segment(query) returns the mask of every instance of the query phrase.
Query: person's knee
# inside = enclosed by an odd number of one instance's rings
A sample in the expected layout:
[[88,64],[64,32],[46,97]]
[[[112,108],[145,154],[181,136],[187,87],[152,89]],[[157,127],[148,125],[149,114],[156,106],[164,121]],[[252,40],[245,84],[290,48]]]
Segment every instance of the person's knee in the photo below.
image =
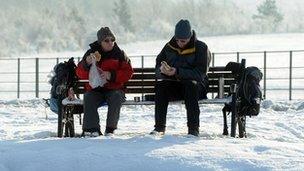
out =
[[198,89],[198,85],[199,86],[197,82],[198,81],[190,80],[186,80],[188,81],[183,81],[184,88],[186,92],[190,92],[188,91],[193,92],[194,91],[195,93]]
[[172,88],[172,84],[171,86],[170,83],[166,81],[160,81],[156,82],[155,88],[156,94],[166,94],[168,90],[170,90]]
[[108,102],[110,103],[113,102],[117,103],[118,102],[122,103],[124,101],[125,97],[123,92],[119,91],[113,91],[109,94],[108,98]]
[[194,80],[185,80],[184,82],[183,80],[183,85],[186,87],[197,87],[198,86],[198,82]]
[[90,101],[93,97],[93,93],[95,92],[90,92],[92,91],[84,93],[84,99],[83,97],[84,101]]
[[155,88],[156,87],[158,89],[159,89],[167,88],[168,87],[168,83],[165,81],[160,81],[156,82]]

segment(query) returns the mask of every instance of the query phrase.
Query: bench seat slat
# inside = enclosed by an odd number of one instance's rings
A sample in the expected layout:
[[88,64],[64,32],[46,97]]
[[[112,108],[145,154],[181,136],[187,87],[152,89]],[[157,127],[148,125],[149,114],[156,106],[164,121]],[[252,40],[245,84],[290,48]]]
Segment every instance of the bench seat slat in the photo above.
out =
[[[228,97],[224,98],[217,99],[219,98],[210,99],[207,99],[199,100],[199,104],[223,104],[231,102],[231,98],[230,97],[226,98]],[[127,101],[122,104],[125,105],[155,105],[155,102],[153,101],[142,101],[136,102],[132,100],[127,100]],[[83,100],[81,99],[76,99],[72,101],[71,101],[66,98],[62,101],[63,106],[64,105],[83,105]],[[184,103],[184,101],[172,101],[174,102],[170,102],[170,104],[179,103],[185,104]]]
[[218,71],[225,71],[225,67],[223,66],[218,66],[216,67],[209,67],[209,72]]
[[[155,72],[155,68],[134,68],[134,70],[133,68],[134,72]],[[223,66],[220,66],[216,67],[209,67],[209,70],[210,72],[215,71],[225,71],[225,67]]]
[[[154,88],[148,88],[148,89],[144,87],[142,88],[128,88],[127,86],[127,90],[126,93],[131,94],[142,94],[153,93],[154,95]],[[216,87],[209,87],[208,92],[209,93],[216,93],[218,92],[218,88]],[[83,94],[85,93],[84,89],[77,89],[79,90],[74,90],[76,94]],[[230,87],[226,86],[224,88],[224,92],[227,93],[229,93],[230,89]]]
[[[151,74],[144,73],[146,74],[136,73],[132,76],[131,80],[149,79],[154,80],[156,79],[155,74],[149,73]],[[235,78],[235,75],[231,73],[208,73],[208,78],[212,79],[213,78],[217,78],[221,77],[228,78]]]
[[208,73],[208,78],[212,78],[210,79],[222,77],[227,78],[235,78],[235,75],[231,73]]
[[155,81],[133,81],[131,80],[126,83],[124,85],[128,87],[129,86],[154,86],[155,85]]
[[[125,83],[125,86],[129,87],[138,86],[155,86],[155,81],[139,81],[141,80],[137,81],[132,80]],[[220,83],[219,82],[218,80],[209,80],[209,86],[216,86]],[[230,85],[236,82],[236,80],[224,80],[224,84],[226,85]],[[82,88],[80,89],[84,88],[84,84],[77,84],[77,87]]]
[[136,94],[139,93],[137,94],[148,93],[154,93],[154,91],[155,93],[154,88],[127,88],[126,93]]

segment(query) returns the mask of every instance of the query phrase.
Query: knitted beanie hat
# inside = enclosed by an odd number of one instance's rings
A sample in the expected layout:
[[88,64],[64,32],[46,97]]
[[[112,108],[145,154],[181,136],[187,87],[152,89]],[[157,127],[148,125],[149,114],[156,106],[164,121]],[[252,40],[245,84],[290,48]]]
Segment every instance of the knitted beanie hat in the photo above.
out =
[[109,27],[101,27],[99,31],[97,33],[97,39],[100,44],[104,39],[106,39],[108,37],[112,37],[115,41],[115,37],[111,30],[110,31]]

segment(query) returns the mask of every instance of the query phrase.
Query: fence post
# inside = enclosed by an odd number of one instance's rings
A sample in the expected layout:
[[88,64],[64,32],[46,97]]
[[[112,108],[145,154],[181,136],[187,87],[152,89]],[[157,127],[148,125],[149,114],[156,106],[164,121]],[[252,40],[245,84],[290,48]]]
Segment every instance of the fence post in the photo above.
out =
[[290,61],[289,72],[289,100],[292,100],[292,51],[290,51],[290,59],[289,63]]
[[36,82],[36,98],[39,98],[39,58],[36,58],[36,70],[35,71],[36,79],[35,84]]
[[266,99],[266,51],[264,51],[264,76],[263,74],[264,78],[264,86],[263,84],[264,88],[264,93],[263,98]]
[[20,58],[18,58],[17,63],[17,98],[20,98]]
[[[212,60],[211,58],[212,63],[212,67],[214,67],[215,63],[215,53],[212,53]],[[212,98],[214,98],[214,93],[212,91]]]
[[239,63],[239,52],[237,52],[237,63]]
[[[144,57],[142,54],[141,59],[141,66],[143,70],[144,67]],[[143,76],[144,74],[142,69],[142,91],[144,89],[143,80]],[[144,93],[142,93],[142,102],[144,99]]]

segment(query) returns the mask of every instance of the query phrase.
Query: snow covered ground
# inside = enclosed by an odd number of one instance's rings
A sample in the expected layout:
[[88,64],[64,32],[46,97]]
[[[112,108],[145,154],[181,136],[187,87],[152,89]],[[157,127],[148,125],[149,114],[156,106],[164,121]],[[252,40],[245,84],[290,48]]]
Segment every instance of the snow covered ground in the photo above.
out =
[[[169,107],[167,131],[165,137],[152,137],[147,134],[153,129],[154,106],[124,106],[121,113],[121,117],[116,135],[112,137],[82,138],[56,138],[57,119],[56,115],[44,107],[43,101],[38,99],[22,100],[0,101],[0,171],[15,171],[24,170],[28,171],[39,170],[146,170],[277,170],[304,170],[304,164],[304,101],[283,102],[267,100],[263,102],[261,112],[259,116],[247,119],[247,126],[248,138],[241,139],[222,136],[222,117],[220,105],[209,105],[201,106],[201,137],[195,137],[187,136],[185,107],[178,105],[173,105]],[[104,128],[106,107],[99,109],[102,129]],[[77,125],[76,132],[81,133],[81,127],[78,123],[77,115],[75,116]]]

